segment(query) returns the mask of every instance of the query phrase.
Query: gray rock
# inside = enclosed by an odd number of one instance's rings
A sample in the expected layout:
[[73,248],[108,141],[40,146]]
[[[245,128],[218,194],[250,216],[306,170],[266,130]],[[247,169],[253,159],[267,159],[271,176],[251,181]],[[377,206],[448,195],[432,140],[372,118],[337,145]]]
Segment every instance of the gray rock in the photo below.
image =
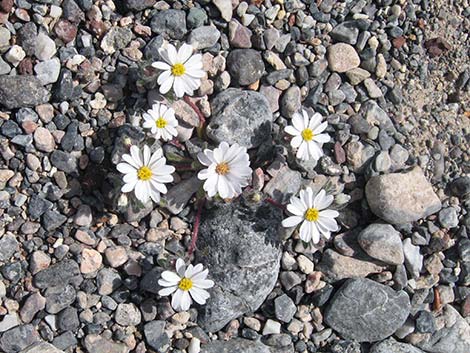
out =
[[18,353],[63,353],[65,352],[57,348],[53,345],[49,343],[45,342],[39,342],[34,344],[33,344],[22,350]]
[[115,315],[115,319],[118,324],[124,326],[134,326],[138,325],[141,321],[141,314],[139,310],[135,305],[131,303],[127,304],[126,303],[122,303],[118,305]]
[[165,321],[152,321],[145,324],[144,329],[145,340],[149,346],[158,351],[162,351],[163,348],[168,345],[170,341],[168,336],[165,330]]
[[33,325],[28,324],[26,325],[18,326],[9,330],[4,333],[0,339],[0,347],[4,353],[16,353],[33,344],[40,340],[39,335]]
[[153,33],[162,34],[172,39],[181,40],[187,32],[186,21],[186,16],[185,12],[181,10],[169,9],[170,10],[160,11],[154,15],[151,21],[150,25]]
[[373,100],[369,100],[363,103],[361,107],[360,112],[370,125],[374,126],[374,125],[378,126],[386,131],[395,131],[395,129],[392,121],[386,112]]
[[52,58],[52,59],[37,63],[34,68],[36,76],[43,85],[56,82],[58,79],[60,72],[60,60],[57,58]]
[[116,27],[112,27],[106,34],[103,38],[100,45],[103,50],[108,54],[112,54],[118,50],[125,48],[128,45],[132,38],[132,31],[128,28]]
[[441,203],[437,195],[435,194],[431,185],[426,179],[422,171],[419,167],[415,167],[411,171],[377,176],[372,177],[366,185],[366,195],[368,203],[373,213],[388,222],[394,224],[400,224],[412,222],[425,218],[441,209]]
[[10,43],[11,35],[9,30],[5,27],[0,27],[0,53],[3,53],[7,51],[10,47]]
[[156,0],[124,0],[124,6],[125,6],[127,10],[140,11],[144,10],[144,9],[152,7],[156,2]]
[[230,88],[219,94],[214,98],[211,104],[212,116],[207,127],[207,133],[209,137],[218,143],[225,141],[230,144],[237,143],[244,147],[251,148],[259,146],[260,144],[270,138],[271,131],[272,115],[268,102],[264,96],[254,91],[244,91],[234,88]]
[[338,43],[328,47],[327,57],[329,68],[333,71],[340,73],[346,72],[360,66],[360,59],[355,49],[351,45],[344,43]]
[[18,243],[15,236],[11,233],[7,233],[2,237],[0,239],[0,260],[1,262],[5,262],[9,260],[17,251],[18,253]]
[[327,249],[324,253],[322,259],[317,268],[320,271],[325,275],[327,279],[333,282],[348,278],[360,278],[365,277],[373,273],[382,273],[383,267],[373,262],[372,258],[365,259],[346,256],[342,255],[331,249]]
[[441,322],[442,323],[439,329],[430,335],[422,335],[423,340],[415,343],[418,347],[427,352],[434,353],[466,353],[470,352],[470,327],[466,320],[451,305],[447,304],[443,308],[441,312],[437,313],[436,321]]
[[42,217],[42,218],[41,222],[44,228],[48,231],[52,231],[58,228],[64,223],[66,222],[67,218],[67,217],[55,210],[47,210]]
[[52,165],[68,174],[74,175],[78,175],[78,167],[77,160],[74,156],[69,153],[60,150],[56,150],[52,152],[51,157],[50,157]]
[[187,204],[192,196],[199,188],[202,184],[202,181],[197,178],[197,175],[190,178],[182,181],[177,184],[168,190],[167,194],[163,196],[165,201],[164,206],[173,214],[177,214],[181,212]]
[[78,316],[77,309],[73,307],[67,307],[59,313],[58,318],[58,324],[59,328],[63,331],[74,331],[78,329],[80,325],[79,317]]
[[56,52],[56,47],[55,43],[46,33],[40,32],[37,37],[36,39],[35,48],[35,55],[39,60],[43,61],[51,59],[52,57]]
[[187,16],[187,25],[189,29],[192,29],[197,28],[201,26],[206,22],[208,17],[206,13],[203,9],[196,7],[191,7]]
[[231,20],[233,11],[232,8],[232,2],[229,0],[212,0],[212,2],[217,8],[220,12],[223,19],[228,22]]
[[97,283],[98,293],[101,295],[109,295],[113,293],[117,289],[121,286],[122,282],[121,277],[117,271],[113,269],[109,268],[104,268],[99,271],[97,278]]
[[444,228],[448,228],[448,229],[457,227],[459,223],[457,210],[453,207],[448,207],[441,210],[438,215],[439,221]]
[[22,75],[20,76],[0,76],[0,105],[1,105],[8,109],[31,107],[48,102],[50,96],[50,92],[42,86],[41,82],[37,77]]
[[302,177],[300,172],[291,169],[286,165],[280,168],[280,169],[266,185],[264,188],[264,192],[272,198],[280,203],[284,203],[288,202],[291,197],[297,194],[300,189],[302,181]]
[[29,323],[33,320],[35,315],[40,311],[44,309],[46,304],[46,299],[38,292],[32,294],[27,298],[22,307],[20,311],[21,318],[24,323]]
[[220,37],[220,33],[215,26],[203,26],[193,29],[188,37],[188,43],[194,47],[199,50],[212,47],[216,44]]
[[374,344],[371,349],[369,353],[425,353],[421,349],[417,348],[410,344],[398,342],[393,338],[388,339],[383,341],[379,343]]
[[228,204],[224,204],[204,212],[199,233],[197,259],[207,267],[216,286],[211,290],[211,296],[206,305],[200,309],[199,324],[208,331],[214,332],[224,327],[227,323],[245,313],[256,311],[274,287],[278,274],[281,255],[279,233],[279,228],[283,213],[277,208],[267,203],[255,204],[249,204],[245,201],[241,200]]
[[63,17],[71,22],[76,23],[78,23],[86,18],[84,13],[74,0],[64,0],[61,5],[63,12]]
[[329,34],[333,39],[353,45],[355,45],[357,41],[358,33],[359,35],[359,30],[356,25],[356,21],[346,21],[340,23],[336,26],[333,29]]
[[9,64],[7,63],[0,57],[0,75],[4,75],[9,73],[11,70],[11,68]]
[[230,52],[227,58],[227,67],[233,83],[242,86],[247,86],[259,80],[262,76],[265,69],[264,63],[261,55],[258,51],[251,49],[235,49]]
[[42,289],[50,287],[59,286],[64,286],[70,283],[76,283],[77,281],[81,281],[81,277],[79,267],[75,261],[71,260],[63,260],[37,273],[34,277],[34,285],[38,288]]
[[77,296],[76,290],[70,285],[63,287],[52,287],[48,288],[45,292],[46,304],[46,311],[51,314],[57,314],[63,310],[69,307],[76,300]]
[[293,114],[300,111],[301,105],[301,94],[299,86],[292,86],[283,94],[281,102],[281,112],[285,117],[292,118]]
[[457,178],[451,182],[450,187],[451,190],[453,194],[454,195],[460,198],[464,198],[467,194],[470,194],[470,177],[468,176],[463,176],[458,178]]
[[284,294],[279,297],[275,299],[274,304],[275,314],[277,319],[284,322],[289,323],[295,315],[297,308],[294,302],[290,297]]
[[60,102],[64,101],[69,100],[73,97],[74,93],[74,86],[71,71],[66,69],[62,68],[58,81],[54,84],[53,93],[53,101]]
[[400,234],[391,225],[385,224],[371,224],[360,233],[358,237],[358,242],[362,248],[369,256],[382,261],[388,264],[397,265],[404,263],[404,256]]
[[37,36],[38,36],[36,24],[33,21],[25,23],[18,32],[18,40],[25,52],[28,56],[32,56],[34,54],[36,47]]
[[90,334],[85,337],[84,342],[84,346],[88,353],[104,353],[102,352],[111,353],[128,353],[130,349],[123,343],[118,343],[111,340],[100,335]]
[[419,246],[413,245],[410,238],[406,238],[403,242],[403,248],[405,259],[405,264],[408,271],[414,278],[419,278],[423,263],[423,255],[420,254],[420,250]]
[[215,341],[205,345],[201,346],[201,353],[276,353],[281,352],[273,349],[272,351],[270,347],[258,341],[253,341],[245,339],[240,338],[236,338],[228,341]]
[[22,323],[18,315],[19,314],[13,313],[15,314],[8,314],[4,316],[0,322],[0,333],[4,332],[14,327],[18,326]]
[[398,328],[402,326],[409,314],[410,310],[410,301],[408,296],[404,291],[396,292],[391,288],[368,279],[349,279],[343,285],[335,294],[331,300],[326,310],[324,318],[326,324],[330,326],[346,338],[361,342],[372,342],[384,339],[392,335]]

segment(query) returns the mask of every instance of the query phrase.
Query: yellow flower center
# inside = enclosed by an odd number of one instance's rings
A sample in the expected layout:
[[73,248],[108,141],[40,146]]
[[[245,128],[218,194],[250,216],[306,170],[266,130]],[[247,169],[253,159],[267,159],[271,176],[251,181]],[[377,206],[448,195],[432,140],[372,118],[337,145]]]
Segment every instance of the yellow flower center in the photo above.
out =
[[301,134],[302,138],[306,141],[311,141],[313,139],[314,135],[313,131],[311,129],[307,128],[301,132]]
[[155,123],[158,129],[159,128],[165,128],[167,124],[167,122],[163,117],[159,117],[155,122]]
[[305,214],[305,219],[308,221],[314,222],[318,220],[319,216],[319,212],[317,209],[313,208],[308,208]]
[[230,170],[230,168],[227,162],[222,162],[217,165],[215,171],[216,169],[216,173],[220,175],[226,175]]
[[146,166],[142,166],[142,167],[138,169],[137,173],[138,179],[145,181],[146,181],[150,180],[152,176],[152,172],[150,168]]
[[193,283],[191,279],[185,277],[181,279],[178,285],[179,289],[183,290],[184,291],[188,291],[193,287]]
[[171,72],[173,76],[182,76],[186,71],[186,70],[183,64],[179,63],[177,63],[173,65],[171,69]]

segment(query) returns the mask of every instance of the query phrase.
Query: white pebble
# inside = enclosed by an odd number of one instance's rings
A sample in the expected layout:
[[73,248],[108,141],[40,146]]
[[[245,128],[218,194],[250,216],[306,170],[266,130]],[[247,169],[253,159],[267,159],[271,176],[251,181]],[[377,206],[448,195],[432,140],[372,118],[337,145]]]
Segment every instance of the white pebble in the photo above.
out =
[[269,319],[268,319],[263,329],[263,335],[274,334],[278,334],[280,333],[281,325],[279,322]]
[[191,340],[191,341],[188,348],[188,353],[199,353],[201,349],[200,346],[201,342],[198,338],[194,337]]

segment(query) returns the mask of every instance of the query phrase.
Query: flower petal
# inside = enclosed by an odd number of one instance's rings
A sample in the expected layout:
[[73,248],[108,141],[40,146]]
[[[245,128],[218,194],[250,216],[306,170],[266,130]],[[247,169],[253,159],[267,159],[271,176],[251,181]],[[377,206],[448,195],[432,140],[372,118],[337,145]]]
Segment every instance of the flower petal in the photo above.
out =
[[287,218],[282,221],[282,226],[286,228],[295,227],[304,220],[303,219],[303,218],[299,216],[292,216]]
[[176,291],[178,287],[176,286],[170,286],[172,287],[167,287],[160,290],[158,293],[161,296],[166,296],[170,295]]

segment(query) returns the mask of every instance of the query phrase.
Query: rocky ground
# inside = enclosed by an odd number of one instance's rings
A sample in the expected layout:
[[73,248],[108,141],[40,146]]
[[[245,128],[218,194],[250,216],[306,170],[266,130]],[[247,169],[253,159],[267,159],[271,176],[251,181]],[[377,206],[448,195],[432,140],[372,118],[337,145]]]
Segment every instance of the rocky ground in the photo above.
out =
[[[356,0],[288,0],[240,2],[236,0],[165,1],[147,0],[0,0],[0,352],[85,352],[94,353],[159,352],[197,353],[200,340],[202,353],[287,353],[296,352],[369,353],[469,353],[470,347],[470,71],[469,52],[470,6],[467,0]],[[213,146],[223,140],[248,146],[254,172],[253,185],[238,199],[228,203],[208,202],[204,208],[195,260],[206,264],[216,285],[206,306],[175,314],[167,299],[157,296],[159,275],[177,257],[186,257],[196,211],[195,192],[201,187],[193,172],[177,170],[174,183],[160,208],[149,203],[140,208],[119,191],[121,175],[114,169],[130,143],[139,144],[145,139],[140,117],[157,96],[156,73],[149,64],[159,58],[158,49],[164,41],[192,43],[202,53],[208,74],[193,100],[207,118],[206,139],[197,138],[198,115],[185,101],[173,103],[180,123],[178,142],[162,145],[170,162],[194,157],[203,145]],[[295,233],[280,228],[283,210],[264,200],[267,196],[282,204],[308,184],[318,191],[322,186],[335,196],[335,206],[340,212],[341,231],[330,240],[306,248]],[[325,156],[317,163],[298,163],[282,130],[302,105],[326,116],[333,141],[324,146]]]

